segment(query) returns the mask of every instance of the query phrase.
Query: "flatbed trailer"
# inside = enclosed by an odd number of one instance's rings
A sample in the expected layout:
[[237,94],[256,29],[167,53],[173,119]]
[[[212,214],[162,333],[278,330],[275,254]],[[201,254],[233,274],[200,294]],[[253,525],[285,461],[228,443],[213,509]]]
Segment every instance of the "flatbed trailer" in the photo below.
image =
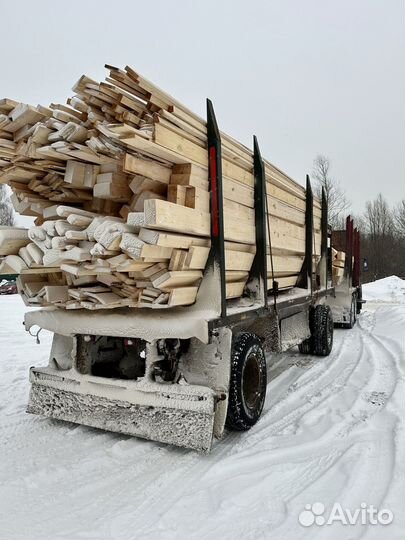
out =
[[31,389],[28,412],[208,452],[215,438],[221,438],[226,425],[236,430],[247,430],[260,419],[266,393],[266,353],[277,353],[298,345],[302,353],[327,356],[333,346],[333,322],[331,306],[335,298],[331,268],[331,232],[328,226],[327,198],[322,194],[321,251],[319,264],[314,264],[313,196],[309,176],[306,181],[305,256],[297,287],[284,291],[279,290],[277,280],[268,283],[267,251],[272,261],[271,238],[266,212],[267,198],[264,166],[256,137],[254,148],[256,254],[249,277],[246,296],[236,300],[226,300],[225,255],[220,134],[211,102],[207,99],[207,119],[211,213],[211,251],[196,301],[193,306],[162,310],[119,309],[101,314],[83,310],[73,311],[47,308],[25,314],[25,326],[29,332],[36,326],[55,333],[48,366],[30,370]]

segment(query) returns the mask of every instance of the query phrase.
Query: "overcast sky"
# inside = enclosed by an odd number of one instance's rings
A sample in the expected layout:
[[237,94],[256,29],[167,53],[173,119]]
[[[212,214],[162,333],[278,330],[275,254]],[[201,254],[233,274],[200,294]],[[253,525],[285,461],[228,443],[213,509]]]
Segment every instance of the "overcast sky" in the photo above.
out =
[[311,172],[314,157],[320,152],[331,159],[333,175],[340,180],[356,212],[362,211],[365,200],[375,197],[381,190],[392,205],[405,196],[405,0],[309,0],[225,1],[105,0],[23,1],[2,3],[0,95],[33,104],[64,103],[74,82],[83,73],[100,80],[105,76],[104,63],[120,66],[130,65],[201,115],[205,115],[205,97],[213,99],[220,128],[250,146],[252,134],[258,135],[263,155],[300,182]]

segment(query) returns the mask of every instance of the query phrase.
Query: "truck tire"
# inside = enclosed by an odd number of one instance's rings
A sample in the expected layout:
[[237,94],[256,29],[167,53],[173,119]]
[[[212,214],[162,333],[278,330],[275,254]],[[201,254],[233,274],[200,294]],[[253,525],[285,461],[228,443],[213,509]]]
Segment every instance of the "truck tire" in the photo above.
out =
[[356,299],[356,315],[358,315],[361,313],[362,307],[362,286],[360,286],[357,288]]
[[312,349],[314,348],[312,336],[301,342],[298,346],[299,352],[302,354],[313,354],[314,350]]
[[314,308],[313,317],[313,333],[312,337],[313,341],[313,353],[318,356],[328,356],[332,350],[333,342],[333,332],[334,326],[333,319],[330,307],[325,305],[318,305]]
[[254,334],[245,332],[239,334],[236,338],[233,345],[231,356],[231,372],[227,416],[226,423],[228,427],[235,430],[244,431],[249,429],[257,422],[261,415],[265,400],[267,384],[267,375],[265,354],[260,339]]

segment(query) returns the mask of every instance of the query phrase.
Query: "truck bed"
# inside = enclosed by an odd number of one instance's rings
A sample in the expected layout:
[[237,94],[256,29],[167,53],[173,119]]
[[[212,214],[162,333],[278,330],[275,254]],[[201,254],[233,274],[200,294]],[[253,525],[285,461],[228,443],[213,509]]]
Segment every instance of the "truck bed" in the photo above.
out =
[[[167,338],[174,338],[187,339],[195,337],[204,343],[209,342],[209,332],[210,322],[219,320],[216,311],[208,308],[202,309],[197,305],[187,308],[181,307],[170,310],[137,310],[126,308],[98,312],[85,310],[63,310],[55,308],[47,308],[29,312],[25,316],[25,325],[27,330],[35,326],[63,335],[70,336],[77,334],[106,335],[120,337],[136,337],[148,341]],[[277,299],[278,308],[284,310],[306,301],[310,296],[310,291],[306,289],[294,288],[280,293]],[[259,304],[247,299],[241,299],[228,306],[227,321],[240,317],[245,318],[263,308]],[[268,297],[269,308],[275,304],[273,296]],[[325,294],[324,290],[318,292]]]

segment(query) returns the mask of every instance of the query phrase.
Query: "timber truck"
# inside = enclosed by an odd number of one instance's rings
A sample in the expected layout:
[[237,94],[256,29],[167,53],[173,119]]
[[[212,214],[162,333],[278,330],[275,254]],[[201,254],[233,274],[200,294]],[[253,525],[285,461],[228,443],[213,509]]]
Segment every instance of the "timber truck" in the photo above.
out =
[[[298,345],[300,353],[327,356],[332,351],[334,322],[350,326],[361,307],[359,236],[350,218],[345,232],[335,234],[328,225],[327,197],[322,193],[320,230],[322,247],[314,264],[314,200],[309,176],[306,180],[305,211],[305,253],[296,286],[283,291],[271,270],[273,259],[267,207],[269,196],[266,192],[265,170],[258,143],[254,136],[254,219],[256,235],[256,252],[244,296],[233,300],[226,300],[224,216],[221,163],[221,138],[212,105],[208,99],[207,120],[211,217],[211,249],[196,301],[192,306],[174,308],[166,311],[124,308],[101,313],[84,310],[73,311],[49,308],[28,312],[25,316],[25,329],[31,333],[38,327],[54,333],[48,366],[30,368],[31,388],[27,412],[206,452],[210,452],[214,439],[222,437],[225,427],[242,431],[250,429],[260,418],[265,400],[267,384],[267,358]],[[334,286],[332,244],[336,240],[336,250],[347,252],[340,284]]]

